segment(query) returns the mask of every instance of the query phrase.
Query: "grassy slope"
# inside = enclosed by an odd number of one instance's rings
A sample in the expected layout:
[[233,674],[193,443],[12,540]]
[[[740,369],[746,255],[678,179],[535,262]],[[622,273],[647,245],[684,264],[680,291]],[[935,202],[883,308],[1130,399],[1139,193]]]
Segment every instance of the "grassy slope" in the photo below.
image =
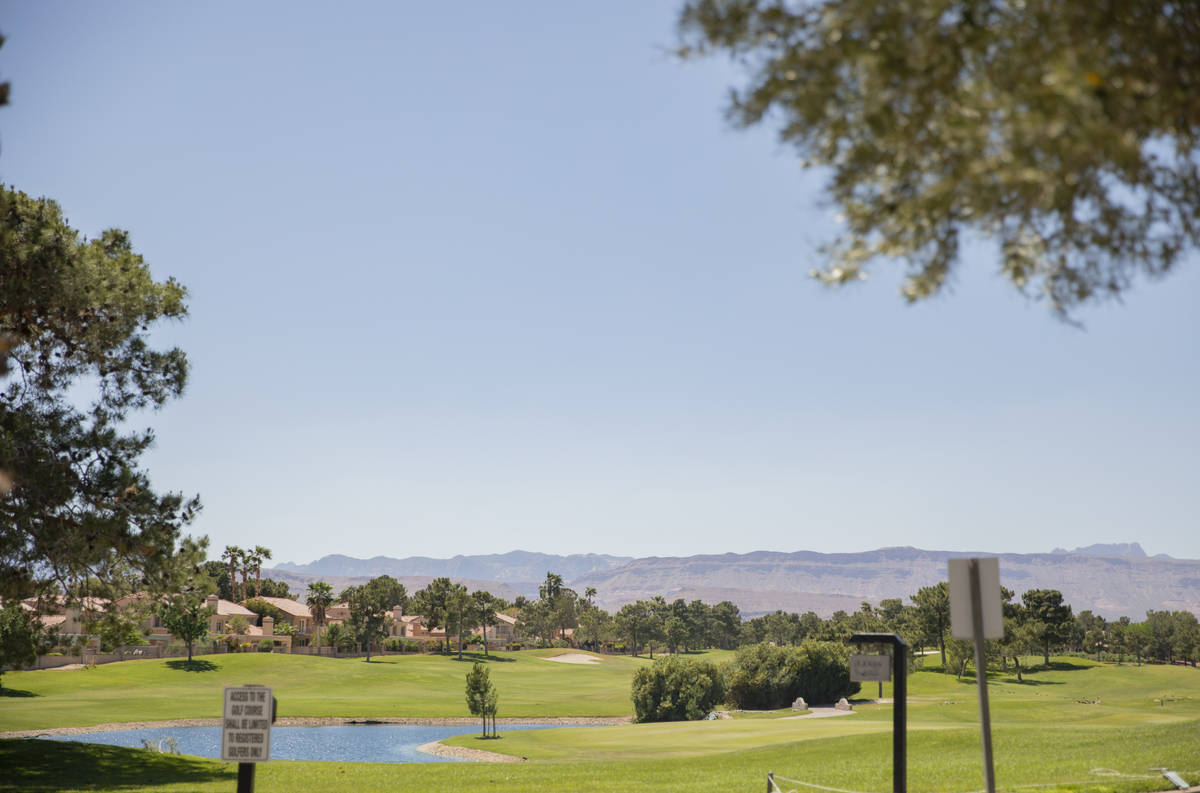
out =
[[[9,672],[3,678],[4,689],[25,695],[4,697],[0,709],[0,731],[121,722],[220,716],[222,687],[253,683],[273,686],[281,716],[413,717],[420,716],[468,716],[464,696],[464,679],[473,658],[459,662],[452,657],[428,655],[380,657],[371,661],[254,653],[203,657],[197,660],[204,671],[185,671],[178,661],[147,660],[116,663],[85,670]],[[629,682],[634,669],[648,661],[626,657],[604,657],[599,664],[579,665],[546,661],[557,650],[493,654],[488,666],[501,695],[501,716],[620,716],[630,714]]]
[[[272,762],[260,769],[257,790],[424,790],[429,788],[509,791],[759,791],[767,769],[776,772],[784,789],[812,790],[786,782],[785,777],[855,791],[890,789],[891,707],[860,706],[855,715],[823,720],[752,719],[508,733],[499,740],[482,741],[469,734],[449,742],[526,756],[536,761],[517,765],[453,764],[405,765]],[[1200,782],[1200,670],[1154,666],[1102,666],[1073,661],[1027,675],[1023,685],[1006,675],[994,675],[990,686],[1000,789],[1048,791],[1047,784],[1099,793],[1133,793],[1170,787],[1148,768],[1167,765]],[[134,704],[120,703],[132,688],[101,698],[110,685],[129,685],[133,677],[91,678],[117,666],[134,669],[144,685],[181,701],[165,708],[191,707],[225,682],[273,682],[269,675],[279,674],[281,713],[294,716],[297,702],[308,702],[309,715],[376,715],[366,709],[373,698],[412,700],[378,715],[462,715],[461,690],[465,666],[444,658],[404,658],[388,664],[253,655],[222,657],[230,665],[203,674],[138,666],[157,662],[133,662],[80,673],[31,673],[42,677],[5,676],[5,683],[28,691],[57,674],[80,683],[44,683],[59,689],[37,691],[43,696],[5,698],[0,707],[0,724],[11,724],[10,705],[26,709],[19,719],[46,721],[31,715],[50,705],[56,721],[71,721],[58,698],[80,698],[85,714],[94,714],[100,700],[145,719],[169,717],[145,714],[148,692],[137,692]],[[0,766],[17,770],[0,778],[0,789],[78,790],[102,778],[110,791],[132,784],[143,790],[229,790],[233,766],[187,758],[166,758],[136,751],[72,744],[0,741]],[[910,790],[969,791],[982,787],[976,691],[972,681],[921,671],[910,681]],[[628,713],[628,679],[639,660],[609,659],[597,666],[554,664],[522,652],[516,660],[493,662],[492,673],[500,682],[502,713],[513,716],[511,700],[534,715],[585,715],[606,707]],[[177,697],[177,681],[184,676],[222,680]],[[282,681],[289,663],[307,662],[305,681]],[[366,671],[361,676],[339,670],[337,664]],[[328,686],[329,691],[302,691],[305,686]]]

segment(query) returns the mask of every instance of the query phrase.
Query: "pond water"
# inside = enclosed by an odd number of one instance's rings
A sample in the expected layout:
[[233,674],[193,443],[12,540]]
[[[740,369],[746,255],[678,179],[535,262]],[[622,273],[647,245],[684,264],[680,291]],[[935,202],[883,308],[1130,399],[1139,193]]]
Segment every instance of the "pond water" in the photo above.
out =
[[[461,762],[458,758],[431,755],[417,751],[417,746],[462,734],[478,733],[480,728],[467,726],[369,725],[340,725],[316,727],[274,727],[271,731],[270,759],[275,760],[412,763],[417,762]],[[52,740],[71,741],[135,748],[142,748],[147,740],[166,748],[166,740],[173,737],[180,753],[220,759],[221,727],[157,727],[48,737]],[[579,725],[552,725],[523,724],[500,726],[500,733],[518,730],[556,728]]]

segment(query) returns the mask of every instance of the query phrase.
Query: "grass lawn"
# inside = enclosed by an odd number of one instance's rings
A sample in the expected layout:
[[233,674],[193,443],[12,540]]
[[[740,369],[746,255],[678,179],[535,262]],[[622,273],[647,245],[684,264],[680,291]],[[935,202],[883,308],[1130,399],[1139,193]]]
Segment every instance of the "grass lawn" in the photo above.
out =
[[[850,791],[891,790],[891,705],[858,705],[853,715],[821,719],[788,719],[786,711],[750,718],[702,722],[511,732],[494,741],[467,734],[446,742],[528,757],[522,764],[375,764],[272,762],[259,768],[258,791],[423,791],[430,788],[461,790],[546,791],[762,791],[769,770],[784,790],[814,793],[805,783]],[[1200,670],[1180,667],[1103,665],[1061,658],[1049,667],[1027,672],[1023,684],[1008,674],[993,673],[990,686],[999,790],[1015,793],[1082,791],[1089,793],[1139,793],[1171,787],[1152,768],[1170,766],[1194,784],[1200,781]],[[14,723],[63,724],[217,715],[221,685],[259,681],[276,686],[281,715],[466,715],[462,691],[467,666],[444,657],[396,657],[369,664],[358,661],[270,655],[218,656],[218,670],[185,673],[154,661],[129,662],[81,672],[9,673],[3,683],[32,695],[0,699],[0,729],[14,729]],[[0,740],[0,790],[231,790],[236,767],[219,762],[82,744]],[[970,678],[959,681],[934,669],[912,675],[909,688],[909,790],[964,793],[982,788],[976,687]],[[501,715],[607,715],[629,713],[629,678],[642,659],[608,658],[595,665],[558,664],[528,651],[497,658],[490,667],[501,693]],[[874,683],[862,695],[876,695]]]
[[9,672],[2,677],[4,698],[0,699],[0,731],[124,722],[221,716],[222,687],[252,683],[273,686],[281,717],[467,717],[463,682],[473,660],[486,660],[501,697],[502,717],[623,716],[632,713],[629,691],[632,672],[648,660],[623,656],[601,656],[596,664],[570,664],[546,660],[562,650],[493,653],[489,660],[466,653],[461,663],[452,655],[393,655],[364,660],[263,653],[200,656],[190,671],[183,660],[141,660],[109,664],[89,669]]

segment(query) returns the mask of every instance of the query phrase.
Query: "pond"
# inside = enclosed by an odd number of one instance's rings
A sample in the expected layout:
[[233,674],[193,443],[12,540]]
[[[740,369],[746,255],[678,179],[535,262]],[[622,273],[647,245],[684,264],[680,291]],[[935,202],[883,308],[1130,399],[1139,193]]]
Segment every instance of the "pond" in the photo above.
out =
[[[270,760],[414,763],[423,762],[462,762],[459,758],[432,755],[416,751],[418,746],[450,737],[480,731],[469,726],[387,725],[340,725],[315,727],[274,727],[271,731]],[[145,740],[167,749],[167,739],[174,739],[179,753],[220,759],[221,727],[156,727],[47,737],[51,740],[83,742],[142,749]],[[522,724],[500,726],[500,733],[518,730],[556,728],[579,725]]]

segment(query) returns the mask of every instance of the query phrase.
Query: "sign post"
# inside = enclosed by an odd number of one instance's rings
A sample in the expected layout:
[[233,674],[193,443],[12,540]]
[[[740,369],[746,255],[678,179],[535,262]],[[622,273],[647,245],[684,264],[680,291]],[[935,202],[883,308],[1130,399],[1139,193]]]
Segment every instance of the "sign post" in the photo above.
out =
[[268,761],[270,757],[270,738],[271,724],[275,721],[276,703],[270,687],[255,685],[247,685],[238,687],[225,687],[222,723],[221,750],[221,760],[239,763],[237,793],[253,793],[255,769],[255,763]]
[[[859,633],[850,637],[849,642],[853,644],[888,644],[892,646],[891,666],[894,673],[893,698],[893,793],[906,793],[906,741],[907,645],[900,635],[887,633]],[[887,680],[888,656],[856,655],[851,656],[851,679],[856,681]],[[855,674],[868,676],[858,678]]]
[[949,559],[949,590],[952,637],[974,640],[976,675],[981,715],[981,737],[983,749],[986,792],[995,793],[995,782],[991,735],[986,664],[984,647],[986,638],[1002,638],[1004,634],[998,563],[996,558]]

